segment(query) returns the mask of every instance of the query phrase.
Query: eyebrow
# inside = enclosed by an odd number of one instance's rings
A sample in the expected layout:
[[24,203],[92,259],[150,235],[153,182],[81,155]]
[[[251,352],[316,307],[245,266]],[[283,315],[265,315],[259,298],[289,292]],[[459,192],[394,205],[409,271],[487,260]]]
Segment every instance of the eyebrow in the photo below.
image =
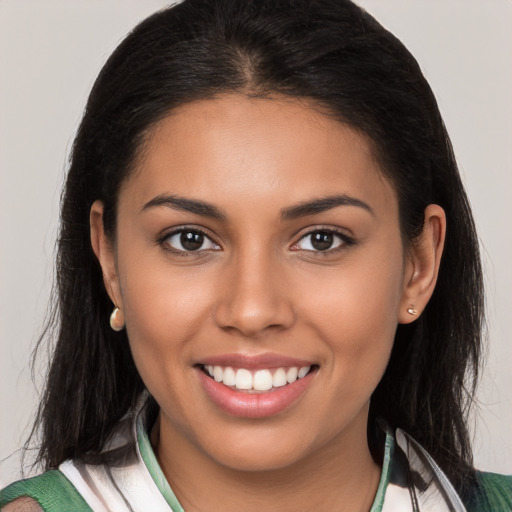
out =
[[298,204],[298,205],[286,208],[282,210],[281,215],[282,220],[293,220],[304,216],[313,215],[324,212],[339,206],[352,206],[361,208],[367,211],[373,216],[375,215],[373,209],[366,203],[356,198],[343,194],[338,195],[333,195]]
[[[367,211],[373,216],[375,215],[373,209],[366,203],[358,199],[345,194],[329,196],[308,201],[281,210],[281,220],[291,220],[310,215],[318,214],[340,206],[350,206],[362,208]],[[202,216],[211,218],[223,221],[227,220],[227,216],[218,208],[210,203],[202,201],[190,199],[175,195],[166,195],[162,194],[152,199],[143,206],[142,211],[146,211],[150,208],[164,206],[175,210],[188,212]]]
[[197,200],[189,199],[174,195],[158,195],[143,206],[142,211],[144,211],[154,207],[164,206],[175,210],[188,212],[207,217],[219,220],[226,220],[226,215],[213,205],[209,203]]

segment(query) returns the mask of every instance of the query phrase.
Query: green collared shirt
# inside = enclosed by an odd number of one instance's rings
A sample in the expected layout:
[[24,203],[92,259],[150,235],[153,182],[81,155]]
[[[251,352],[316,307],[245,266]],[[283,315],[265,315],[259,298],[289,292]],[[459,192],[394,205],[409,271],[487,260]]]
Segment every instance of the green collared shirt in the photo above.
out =
[[[151,425],[151,418],[147,405],[148,401],[144,400],[135,412],[120,422],[112,439],[102,454],[104,462],[99,464],[88,464],[78,460],[66,461],[56,470],[49,471],[32,478],[15,482],[0,492],[0,507],[20,497],[27,496],[36,500],[45,512],[82,511],[104,512],[110,510],[133,512],[185,512],[165,477],[154,453],[148,435]],[[488,473],[477,473],[478,485],[464,504],[444,474],[422,447],[400,429],[395,432],[382,423],[382,472],[376,495],[370,512],[503,512],[512,511],[512,477]]]

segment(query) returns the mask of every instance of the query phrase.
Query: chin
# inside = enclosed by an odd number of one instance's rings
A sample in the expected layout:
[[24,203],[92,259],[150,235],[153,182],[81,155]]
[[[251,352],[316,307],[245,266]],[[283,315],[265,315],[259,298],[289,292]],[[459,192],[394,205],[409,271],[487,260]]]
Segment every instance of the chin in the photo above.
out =
[[238,424],[236,429],[224,429],[224,435],[218,435],[214,438],[196,439],[204,453],[216,464],[234,471],[245,472],[272,472],[292,467],[305,462],[317,453],[322,451],[336,436],[333,432],[326,432],[322,439],[311,435],[311,427],[307,421],[299,422],[300,429],[293,430],[294,425],[289,423],[277,425],[261,425],[247,429],[242,427]]
[[256,449],[240,451],[231,451],[216,455],[215,460],[216,463],[223,466],[228,469],[239,472],[256,473],[272,472],[281,470],[297,464],[301,458],[297,453],[284,452],[280,449],[276,449],[274,444],[264,449],[260,447]]

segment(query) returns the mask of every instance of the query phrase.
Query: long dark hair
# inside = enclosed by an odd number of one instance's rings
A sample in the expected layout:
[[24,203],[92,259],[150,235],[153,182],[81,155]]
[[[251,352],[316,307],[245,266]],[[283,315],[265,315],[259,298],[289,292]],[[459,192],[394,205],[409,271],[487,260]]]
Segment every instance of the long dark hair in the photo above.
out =
[[363,10],[347,0],[190,0],[156,13],[138,25],[111,55],[94,84],[74,143],[69,171],[62,199],[56,275],[58,296],[47,332],[56,332],[55,348],[34,431],[41,430],[42,438],[38,460],[45,468],[55,468],[65,459],[99,453],[117,421],[132,407],[144,387],[132,359],[126,334],[111,331],[108,320],[112,305],[102,283],[102,275],[89,241],[89,210],[97,198],[105,204],[105,232],[115,238],[117,196],[121,184],[129,174],[150,128],[178,105],[230,92],[265,97],[276,95],[309,99],[327,114],[365,134],[372,143],[382,170],[395,186],[399,200],[400,223],[405,243],[411,243],[422,230],[425,206],[439,204],[447,214],[447,239],[435,293],[420,318],[412,324],[398,326],[393,352],[386,373],[371,398],[370,423],[380,416],[414,436],[430,453],[461,492],[474,473],[466,419],[479,369],[483,303],[482,274],[473,220],[448,137],[433,94],[418,65],[405,46]]

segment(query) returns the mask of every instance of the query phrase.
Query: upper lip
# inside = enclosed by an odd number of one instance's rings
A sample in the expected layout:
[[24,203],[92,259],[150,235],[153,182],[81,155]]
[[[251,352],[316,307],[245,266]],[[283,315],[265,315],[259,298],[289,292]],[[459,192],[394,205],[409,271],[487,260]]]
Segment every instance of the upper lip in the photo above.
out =
[[206,357],[197,363],[205,366],[217,366],[241,368],[252,370],[286,367],[303,367],[312,366],[314,363],[310,361],[273,353],[253,354],[233,353],[225,354]]

